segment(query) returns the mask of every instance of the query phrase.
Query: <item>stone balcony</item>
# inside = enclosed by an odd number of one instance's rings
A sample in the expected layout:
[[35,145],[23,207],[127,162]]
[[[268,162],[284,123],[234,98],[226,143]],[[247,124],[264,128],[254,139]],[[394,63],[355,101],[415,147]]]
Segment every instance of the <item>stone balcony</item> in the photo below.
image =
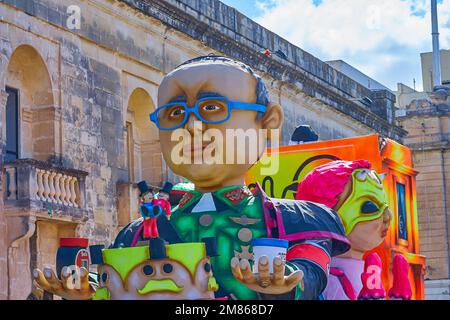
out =
[[85,179],[88,173],[83,171],[55,166],[49,163],[32,159],[22,159],[4,163],[5,171],[4,181],[6,182],[4,196],[4,204],[6,215],[23,216],[33,215],[37,217],[54,219],[63,221],[80,223],[87,220],[87,216],[85,198]]

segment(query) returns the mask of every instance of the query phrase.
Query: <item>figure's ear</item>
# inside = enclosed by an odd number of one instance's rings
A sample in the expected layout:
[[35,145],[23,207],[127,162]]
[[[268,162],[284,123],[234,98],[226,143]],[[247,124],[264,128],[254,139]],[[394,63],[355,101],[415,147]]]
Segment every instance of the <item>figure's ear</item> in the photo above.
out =
[[262,121],[261,119],[263,129],[271,130],[280,129],[282,126],[284,119],[284,114],[282,108],[279,104],[273,103],[269,103],[267,107],[266,113],[264,115]]

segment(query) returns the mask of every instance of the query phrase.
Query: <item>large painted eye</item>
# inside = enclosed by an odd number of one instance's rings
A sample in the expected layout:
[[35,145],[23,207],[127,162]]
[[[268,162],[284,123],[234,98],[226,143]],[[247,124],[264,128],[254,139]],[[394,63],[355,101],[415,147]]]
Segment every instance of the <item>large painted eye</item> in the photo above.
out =
[[362,182],[366,181],[367,179],[368,172],[364,170],[361,171],[356,174],[357,181],[358,180]]
[[208,112],[212,112],[220,110],[222,108],[218,105],[212,104],[207,104],[202,107],[203,110]]
[[361,211],[362,213],[367,214],[372,214],[377,212],[380,210],[377,205],[370,201],[366,201],[362,206]]
[[170,117],[176,117],[183,116],[185,112],[184,108],[182,107],[175,107],[170,113]]
[[154,271],[153,267],[150,265],[145,265],[142,270],[143,270],[143,273],[148,276],[152,275]]
[[211,265],[210,263],[206,263],[205,262],[204,267],[205,272],[209,273],[211,270]]
[[108,274],[105,272],[104,271],[101,275],[101,281],[104,283],[106,283],[108,279]]
[[163,267],[163,271],[166,273],[171,273],[173,271],[173,267],[172,265],[167,263],[168,264],[164,264]]

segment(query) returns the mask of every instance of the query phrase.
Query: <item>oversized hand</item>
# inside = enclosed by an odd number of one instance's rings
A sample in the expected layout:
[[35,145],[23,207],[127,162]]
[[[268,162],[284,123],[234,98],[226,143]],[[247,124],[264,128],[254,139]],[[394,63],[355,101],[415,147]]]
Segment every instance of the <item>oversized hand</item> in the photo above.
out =
[[72,274],[71,269],[64,267],[61,272],[61,280],[57,278],[54,272],[51,268],[44,268],[44,272],[36,268],[33,272],[33,276],[38,286],[43,290],[68,300],[90,300],[95,293],[95,291],[89,283],[89,273],[86,268],[79,269],[79,275],[74,277]]
[[261,256],[258,262],[258,275],[253,274],[249,261],[243,258],[240,262],[238,258],[233,258],[231,261],[231,267],[234,277],[239,281],[244,284],[250,289],[259,293],[276,295],[285,294],[291,292],[297,285],[303,281],[303,272],[300,270],[296,271],[288,276],[284,276],[284,262],[278,257],[273,260],[273,273],[271,276],[269,269],[269,260],[267,256]]

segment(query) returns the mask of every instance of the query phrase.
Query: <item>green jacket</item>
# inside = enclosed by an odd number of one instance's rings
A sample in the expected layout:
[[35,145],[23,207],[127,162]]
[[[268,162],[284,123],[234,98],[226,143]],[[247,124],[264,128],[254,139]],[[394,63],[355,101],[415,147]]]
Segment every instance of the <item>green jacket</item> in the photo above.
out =
[[220,255],[212,258],[213,272],[221,287],[221,292],[233,295],[240,300],[258,299],[257,294],[238,282],[233,276],[230,270],[230,262],[233,257],[252,259],[250,251],[250,243],[253,238],[266,237],[266,230],[260,198],[254,197],[246,187],[227,187],[207,195],[191,190],[185,194],[178,205],[172,211],[171,221],[184,242],[199,242],[206,237],[216,237]]

